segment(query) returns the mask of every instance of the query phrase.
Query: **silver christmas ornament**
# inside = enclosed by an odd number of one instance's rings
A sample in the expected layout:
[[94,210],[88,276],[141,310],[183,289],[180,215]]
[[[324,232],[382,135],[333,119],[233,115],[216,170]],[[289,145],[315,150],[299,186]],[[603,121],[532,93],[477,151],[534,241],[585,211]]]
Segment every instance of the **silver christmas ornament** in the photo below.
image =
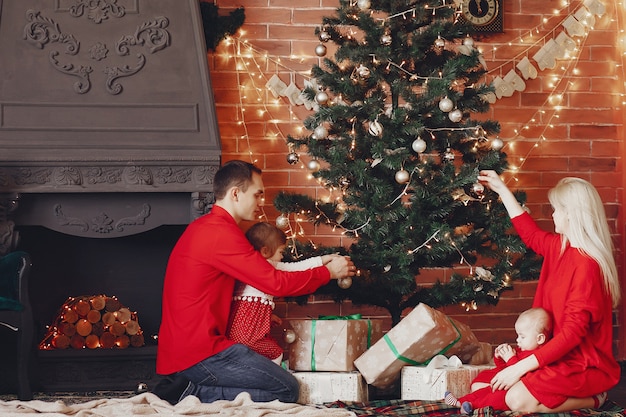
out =
[[474,44],[474,40],[468,35],[463,41],[463,45],[470,47],[472,47]]
[[320,168],[320,162],[314,159],[310,161],[309,161],[307,165],[308,169],[314,172],[317,172]]
[[347,289],[351,287],[352,283],[352,278],[348,277],[346,278],[338,279],[337,283],[339,287],[343,289]]
[[368,10],[371,6],[371,1],[369,0],[358,0],[357,2],[357,6],[362,10]]
[[321,92],[318,92],[315,98],[315,101],[320,105],[324,105],[328,103],[329,97],[327,93],[323,91],[319,91]]
[[443,155],[445,161],[450,162],[454,161],[455,157],[455,155],[453,151],[452,151],[450,147],[447,147]]
[[455,109],[449,113],[448,116],[451,121],[456,123],[461,121],[463,117],[463,116],[462,112],[458,109]]
[[441,49],[445,47],[445,40],[439,36],[438,37],[435,41],[435,45],[436,47]]
[[387,34],[383,34],[380,39],[380,43],[385,46],[387,46],[391,45],[392,41],[392,39],[391,35],[386,33]]
[[472,189],[473,193],[480,196],[481,195],[484,193],[484,187],[481,183],[477,182],[472,185]]
[[418,137],[418,138],[413,141],[412,145],[412,149],[417,153],[421,153],[425,151],[427,147],[427,143],[422,139]]
[[369,129],[368,128],[369,133],[373,136],[381,136],[383,132],[383,128],[379,121],[377,120],[373,120],[375,121],[370,122]]
[[277,227],[281,229],[286,229],[289,225],[289,220],[287,216],[283,214],[282,214],[277,217],[275,222]]
[[356,71],[359,77],[363,78],[367,78],[370,76],[371,72],[369,68],[361,64],[357,67]]
[[319,126],[315,128],[314,133],[316,139],[323,139],[327,138],[328,134],[328,131],[326,127],[322,125],[319,125]]
[[454,104],[451,99],[447,98],[449,97],[444,97],[439,103],[439,107],[441,111],[446,113],[450,112],[453,108]]
[[409,172],[403,169],[400,170],[395,173],[395,180],[400,184],[404,184],[408,182],[410,178],[410,176]]
[[142,382],[141,382],[136,386],[135,393],[136,394],[141,394],[149,391],[148,386],[148,385]]
[[491,142],[491,148],[494,150],[498,151],[502,149],[504,145],[503,141],[499,138],[494,138]]
[[326,56],[327,50],[326,46],[322,44],[318,44],[315,49],[315,54],[320,57]]
[[291,344],[295,342],[296,340],[296,335],[294,331],[290,329],[284,331],[284,340],[287,344]]
[[325,30],[321,30],[318,35],[318,39],[319,38],[321,42],[326,42],[330,40],[331,39],[331,35],[327,32]]
[[287,162],[292,165],[293,165],[299,162],[299,155],[295,152],[290,152],[287,156]]

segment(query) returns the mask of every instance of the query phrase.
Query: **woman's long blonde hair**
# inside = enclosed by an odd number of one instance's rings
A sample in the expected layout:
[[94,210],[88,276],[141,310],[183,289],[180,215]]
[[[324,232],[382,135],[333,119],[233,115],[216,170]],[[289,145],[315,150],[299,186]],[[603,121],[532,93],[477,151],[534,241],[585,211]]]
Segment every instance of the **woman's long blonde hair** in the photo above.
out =
[[611,295],[614,307],[618,306],[620,299],[620,286],[613,251],[613,245],[602,200],[594,186],[583,179],[571,177],[567,177],[560,180],[554,188],[549,191],[548,198],[553,207],[559,207],[567,216],[569,227],[567,235],[563,234],[563,250],[568,241],[573,242],[579,250],[596,261],[601,269],[606,291]]

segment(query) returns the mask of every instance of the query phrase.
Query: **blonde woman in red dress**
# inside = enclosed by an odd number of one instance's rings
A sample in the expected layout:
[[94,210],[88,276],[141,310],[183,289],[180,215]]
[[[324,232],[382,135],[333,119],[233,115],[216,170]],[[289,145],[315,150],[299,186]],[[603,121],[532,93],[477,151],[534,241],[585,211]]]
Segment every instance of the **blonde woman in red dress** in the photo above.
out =
[[612,310],[619,303],[620,289],[610,233],[602,202],[596,189],[587,181],[577,178],[564,178],[547,194],[553,209],[554,233],[541,230],[519,203],[495,171],[481,171],[477,179],[498,194],[508,213],[516,230],[526,245],[544,258],[532,307],[543,307],[554,319],[553,337],[540,350],[497,373],[490,382],[494,390],[507,390],[505,401],[511,410],[527,412],[560,412],[583,408],[599,408],[607,398],[607,392],[617,384],[620,378],[620,367],[612,354]]
[[[283,349],[270,334],[272,324],[280,325],[282,320],[272,313],[275,305],[272,296],[250,285],[238,282],[235,287],[226,337],[236,342],[243,344],[280,365],[283,357]],[[296,262],[281,262],[286,245],[286,236],[284,232],[272,224],[266,223],[257,223],[248,229],[246,236],[254,248],[278,270],[287,271],[302,271],[325,265],[338,255],[326,255],[310,258]]]

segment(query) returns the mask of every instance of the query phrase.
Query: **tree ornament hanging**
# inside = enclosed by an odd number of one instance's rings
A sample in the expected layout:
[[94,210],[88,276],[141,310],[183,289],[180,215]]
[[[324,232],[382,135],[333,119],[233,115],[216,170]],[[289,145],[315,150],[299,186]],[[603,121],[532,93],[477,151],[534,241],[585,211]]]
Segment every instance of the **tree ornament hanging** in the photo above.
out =
[[449,113],[448,116],[451,121],[456,123],[461,121],[463,117],[463,113],[459,109],[455,109]]
[[392,36],[388,33],[386,33],[382,35],[380,39],[380,43],[385,46],[390,46],[392,43]]
[[315,53],[318,57],[322,57],[326,55],[327,51],[327,50],[326,46],[320,43],[315,48]]
[[395,179],[397,183],[402,184],[404,184],[408,182],[410,178],[410,176],[409,172],[404,169],[400,169],[402,170],[397,171],[395,175]]
[[346,278],[342,278],[337,280],[337,283],[339,287],[343,289],[347,289],[351,287],[352,283],[352,278],[348,277]]
[[319,139],[317,140],[326,139],[328,136],[328,132],[327,128],[323,125],[320,125],[315,128],[313,135],[314,135],[314,139]]
[[319,161],[315,159],[313,159],[309,161],[307,165],[308,169],[312,171],[313,172],[318,172],[321,167]]
[[446,162],[450,162],[454,161],[455,157],[455,155],[453,151],[452,151],[450,147],[447,147],[443,155],[444,159]]
[[289,329],[285,330],[283,338],[284,338],[284,340],[287,344],[291,344],[295,342],[296,340],[296,334],[293,330]]
[[325,105],[328,103],[329,97],[327,93],[323,91],[321,91],[317,93],[315,97],[315,101],[320,105]]
[[357,0],[357,5],[359,9],[364,10],[369,10],[371,6],[371,1],[369,0]]
[[296,152],[292,151],[287,155],[287,157],[286,158],[288,163],[292,165],[293,165],[299,162],[299,156]]
[[467,35],[465,39],[464,37],[463,44],[464,45],[469,47],[473,47],[474,43],[474,41],[472,37],[468,35]]
[[484,191],[485,187],[481,183],[477,182],[472,185],[472,191],[475,195],[480,196],[484,195]]
[[451,99],[446,96],[439,102],[439,107],[441,111],[447,113],[449,112],[454,108],[454,104]]
[[370,123],[368,131],[370,135],[379,137],[382,136],[383,131],[383,127],[380,122],[376,119]]
[[369,78],[369,77],[371,74],[371,72],[369,68],[361,64],[356,68],[356,72],[360,78],[365,79]]
[[275,223],[278,228],[283,230],[288,228],[289,224],[289,220],[287,216],[283,214],[280,214],[276,219]]
[[434,44],[436,48],[441,50],[442,49],[445,47],[445,40],[439,36],[438,36]]
[[504,143],[498,136],[491,141],[491,148],[494,150],[498,151],[502,149],[504,145]]
[[427,147],[427,143],[421,138],[419,137],[413,141],[412,145],[412,149],[417,153],[421,153],[425,151]]
[[331,39],[331,35],[324,29],[323,29],[319,32],[318,37],[321,42],[327,42]]

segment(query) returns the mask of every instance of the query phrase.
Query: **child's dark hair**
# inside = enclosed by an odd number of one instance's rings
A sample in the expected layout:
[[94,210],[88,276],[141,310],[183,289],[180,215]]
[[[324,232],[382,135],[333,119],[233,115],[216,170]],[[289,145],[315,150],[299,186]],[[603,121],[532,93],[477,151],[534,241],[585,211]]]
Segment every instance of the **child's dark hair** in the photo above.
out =
[[262,247],[267,247],[273,254],[280,245],[285,245],[287,239],[285,233],[276,226],[266,222],[261,222],[255,224],[248,229],[246,233],[246,236],[252,245],[256,250],[261,250]]

